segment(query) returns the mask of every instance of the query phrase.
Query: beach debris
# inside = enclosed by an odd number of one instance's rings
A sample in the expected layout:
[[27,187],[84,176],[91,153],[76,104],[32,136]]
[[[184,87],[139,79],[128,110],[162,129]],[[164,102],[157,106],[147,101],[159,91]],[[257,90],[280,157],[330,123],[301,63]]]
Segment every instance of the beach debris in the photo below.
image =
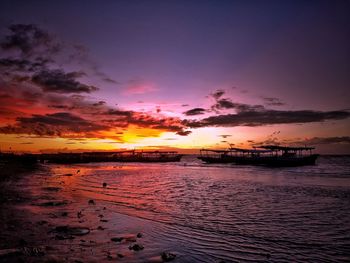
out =
[[60,240],[69,239],[73,239],[75,235],[76,236],[81,236],[90,233],[90,229],[85,227],[73,227],[65,225],[63,226],[59,226],[55,227],[52,231],[49,232],[53,232],[57,234],[55,237],[55,238]]
[[162,252],[161,255],[161,257],[164,262],[168,262],[174,260],[176,258],[176,254],[175,254],[168,252]]
[[136,236],[138,237],[136,238],[142,238],[143,237],[142,233],[138,233]]
[[80,218],[84,216],[82,213],[82,211],[78,211],[77,213],[77,217]]
[[134,244],[129,246],[129,250],[139,251],[144,249],[144,246],[140,244]]
[[40,206],[49,207],[56,206],[62,206],[68,204],[68,202],[66,201],[47,201],[49,202],[44,202],[37,205]]
[[88,202],[88,204],[95,205],[95,201],[92,199],[91,198]]
[[113,237],[115,238],[111,238],[111,241],[118,242],[120,242],[125,239],[122,237]]
[[104,182],[103,185],[104,189],[105,188],[107,187],[107,183]]

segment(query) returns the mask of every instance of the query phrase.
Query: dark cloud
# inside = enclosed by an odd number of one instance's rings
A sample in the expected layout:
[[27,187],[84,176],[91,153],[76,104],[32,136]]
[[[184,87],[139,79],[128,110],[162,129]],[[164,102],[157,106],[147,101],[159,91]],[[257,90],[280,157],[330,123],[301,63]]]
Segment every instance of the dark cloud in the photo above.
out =
[[215,111],[229,109],[234,109],[239,112],[250,111],[261,111],[265,109],[262,105],[251,105],[242,103],[238,103],[232,102],[230,99],[224,98],[217,100],[215,104],[210,107]]
[[274,97],[263,97],[263,99],[266,105],[273,106],[283,106],[286,104],[279,99]]
[[44,53],[48,53],[55,52],[59,50],[59,44],[53,42],[53,38],[45,31],[33,24],[13,24],[8,27],[9,33],[1,40],[0,45],[3,50],[10,50],[19,51],[20,55],[25,56],[29,56],[40,51]]
[[41,69],[45,67],[50,61],[50,60],[39,57],[37,59],[31,60],[15,58],[4,58],[0,59],[0,68],[2,68],[5,70],[18,71],[33,72]]
[[225,139],[232,136],[233,135],[219,135],[219,137],[221,137]]
[[217,100],[222,97],[225,93],[225,91],[223,90],[218,90],[214,92],[210,95],[216,100]]
[[94,132],[96,132],[108,129],[108,127],[103,125],[97,124],[91,121],[86,120],[78,116],[65,112],[60,112],[58,113],[42,115],[33,115],[30,117],[21,117],[17,118],[16,124],[12,125],[8,125],[0,128],[0,133],[9,134],[23,134],[44,136],[61,137],[77,136],[77,134],[81,134],[85,136],[90,133],[90,135]]
[[61,70],[43,70],[36,74],[32,77],[32,81],[41,87],[43,91],[60,93],[89,93],[97,90],[96,87],[83,84],[75,79],[85,75],[80,72],[74,72],[66,73]]
[[259,126],[277,124],[306,123],[315,122],[320,122],[328,120],[338,120],[345,119],[350,117],[350,113],[347,111],[329,111],[327,112],[307,110],[293,111],[262,110],[264,111],[242,111],[235,114],[229,114],[213,116],[199,120],[184,120],[184,124],[192,128],[212,126],[225,126],[229,127],[242,126]]
[[186,136],[190,134],[192,132],[190,131],[186,130],[188,131],[179,131],[175,134],[177,134],[181,136]]
[[202,108],[193,108],[193,109],[183,112],[183,114],[185,114],[187,116],[200,115],[205,113],[206,111],[206,109]]

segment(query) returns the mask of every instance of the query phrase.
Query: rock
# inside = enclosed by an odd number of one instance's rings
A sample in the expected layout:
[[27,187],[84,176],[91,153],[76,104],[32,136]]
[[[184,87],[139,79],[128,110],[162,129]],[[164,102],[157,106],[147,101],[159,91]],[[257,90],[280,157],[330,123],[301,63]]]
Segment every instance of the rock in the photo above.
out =
[[66,226],[58,226],[51,232],[55,232],[55,233],[64,235],[79,236],[85,235],[89,233],[90,233],[90,229],[85,227],[72,227],[68,226],[64,225]]
[[143,234],[142,236],[142,233],[138,233],[137,236],[137,238],[142,238]]
[[68,216],[68,212],[63,212],[62,211],[61,216],[65,217]]
[[104,182],[103,185],[104,189],[105,188],[107,187],[107,183]]
[[122,237],[113,237],[115,238],[111,238],[111,241],[118,242],[120,242],[125,239]]
[[69,173],[65,174],[62,176],[73,176],[73,174]]
[[97,226],[99,227],[96,229],[100,230],[104,230],[105,228],[101,226]]
[[88,201],[88,204],[95,205],[95,201],[91,199]]
[[144,249],[144,246],[139,244],[133,244],[135,245],[130,245],[129,248],[129,250],[139,251]]
[[172,253],[168,252],[163,252],[161,255],[161,257],[164,262],[168,262],[174,260],[176,257],[176,255]]
[[108,222],[108,220],[104,219],[100,219],[100,222]]
[[117,253],[117,255],[119,258],[123,258],[125,256],[123,254]]
[[79,171],[78,169],[76,173],[80,173],[80,169]]

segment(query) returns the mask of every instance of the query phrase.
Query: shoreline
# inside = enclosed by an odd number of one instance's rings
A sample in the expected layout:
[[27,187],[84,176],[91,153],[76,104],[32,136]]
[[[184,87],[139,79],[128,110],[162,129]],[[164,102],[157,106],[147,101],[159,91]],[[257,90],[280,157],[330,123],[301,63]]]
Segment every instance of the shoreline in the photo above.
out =
[[[64,200],[59,192],[64,191],[64,185],[46,185],[37,186],[43,191],[35,192],[36,186],[28,185],[28,182],[43,184],[46,180],[45,176],[52,176],[48,171],[42,170],[42,181],[31,182],[37,178],[31,178],[33,171],[19,173],[1,182],[2,191],[4,195],[1,203],[0,222],[0,262],[104,262],[120,260],[124,262],[170,262],[181,255],[168,250],[152,247],[152,238],[144,231],[156,224],[146,220],[118,213],[109,209],[107,205],[93,200],[88,200],[81,196],[75,196],[73,191],[71,200]],[[10,175],[16,171],[9,171]]]

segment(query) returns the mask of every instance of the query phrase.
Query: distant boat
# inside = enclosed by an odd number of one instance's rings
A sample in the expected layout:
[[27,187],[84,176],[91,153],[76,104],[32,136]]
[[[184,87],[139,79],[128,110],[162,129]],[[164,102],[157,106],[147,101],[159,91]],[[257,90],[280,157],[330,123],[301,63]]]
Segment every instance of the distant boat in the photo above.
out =
[[293,166],[314,165],[319,155],[312,153],[313,147],[288,147],[273,145],[259,146],[260,149],[251,149],[231,148],[227,150],[223,151],[209,150],[205,149],[201,150],[200,155],[198,158],[208,163],[225,163],[246,164],[253,165],[276,166]]
[[176,162],[180,161],[183,155],[178,153],[174,151],[154,151],[132,150],[127,151],[109,152],[94,152],[72,153],[62,153],[46,154],[42,154],[39,158],[41,162],[56,163],[78,163],[101,162]]

